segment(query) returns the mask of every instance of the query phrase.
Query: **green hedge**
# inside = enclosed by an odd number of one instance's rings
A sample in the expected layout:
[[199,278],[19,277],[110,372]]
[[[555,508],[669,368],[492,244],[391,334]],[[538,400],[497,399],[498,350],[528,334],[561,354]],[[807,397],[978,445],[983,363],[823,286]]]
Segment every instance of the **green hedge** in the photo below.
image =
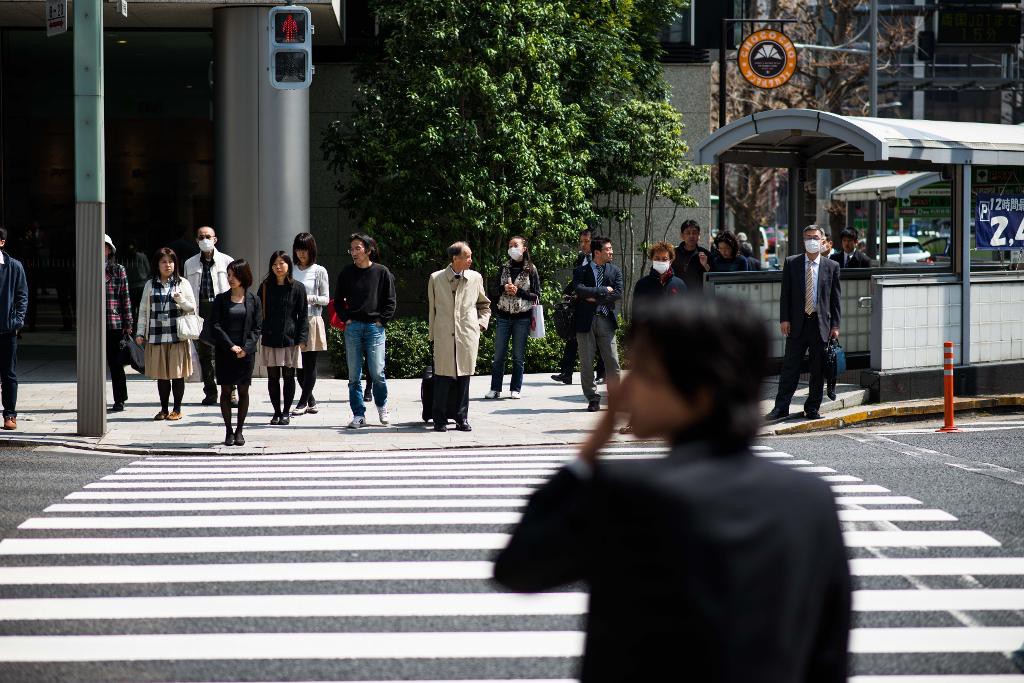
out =
[[[386,375],[390,378],[420,378],[424,369],[432,360],[427,321],[418,318],[407,317],[394,320],[387,327],[387,338],[385,356]],[[565,343],[554,331],[554,322],[546,315],[546,336],[542,338],[530,338],[527,342],[525,373],[554,373],[558,371]],[[344,334],[333,328],[328,328],[328,351],[335,378],[342,379],[348,378],[344,344]],[[493,323],[481,337],[475,374],[490,375],[494,356],[495,327]],[[623,355],[622,337],[625,327],[621,320],[618,331],[620,359]],[[511,372],[511,353],[506,362],[506,375]]]

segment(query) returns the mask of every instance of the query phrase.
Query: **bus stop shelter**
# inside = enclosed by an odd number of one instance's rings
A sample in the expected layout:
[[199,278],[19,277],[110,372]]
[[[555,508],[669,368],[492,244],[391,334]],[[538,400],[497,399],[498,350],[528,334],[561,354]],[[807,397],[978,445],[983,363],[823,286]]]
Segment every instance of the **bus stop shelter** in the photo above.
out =
[[[820,169],[858,169],[866,171],[907,171],[925,174],[917,178],[949,179],[953,245],[951,265],[870,273],[870,320],[867,335],[871,371],[861,382],[878,389],[875,399],[896,395],[908,398],[941,393],[941,379],[913,382],[915,373],[942,367],[942,341],[955,341],[960,365],[958,383],[961,393],[992,389],[986,377],[1024,380],[1024,288],[1024,273],[1002,271],[976,273],[973,284],[970,262],[972,213],[972,169],[1024,168],[1024,127],[1011,125],[856,117],[804,109],[782,109],[753,114],[723,126],[694,149],[698,164],[734,163],[787,169],[789,176],[789,243],[800,244],[802,226],[814,220],[804,217],[800,190],[806,175]],[[709,281],[715,290],[742,284],[741,280],[710,276]],[[972,364],[1001,366],[982,379]],[[850,301],[844,295],[844,313],[850,314]],[[777,312],[762,309],[771,320],[777,317]],[[883,391],[887,383],[900,391]],[[882,182],[862,179],[863,184]]]

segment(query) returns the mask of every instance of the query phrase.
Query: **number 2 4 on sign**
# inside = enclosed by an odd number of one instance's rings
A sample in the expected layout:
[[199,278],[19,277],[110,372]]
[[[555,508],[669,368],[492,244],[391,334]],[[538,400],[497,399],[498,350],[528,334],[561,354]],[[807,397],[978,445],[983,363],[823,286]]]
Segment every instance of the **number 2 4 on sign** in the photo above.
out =
[[1016,242],[1021,244],[1024,248],[1024,217],[1021,221],[1017,228],[1015,236],[1007,242],[1006,230],[1010,224],[1008,216],[999,215],[991,218],[991,223],[994,229],[990,243],[992,247],[996,247],[1012,245]]

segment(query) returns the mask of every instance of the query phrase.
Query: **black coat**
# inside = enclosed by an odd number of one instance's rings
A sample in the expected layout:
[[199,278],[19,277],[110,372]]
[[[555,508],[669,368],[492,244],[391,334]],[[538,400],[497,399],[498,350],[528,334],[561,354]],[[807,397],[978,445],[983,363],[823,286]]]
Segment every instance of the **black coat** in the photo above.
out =
[[534,494],[507,547],[496,558],[494,579],[516,592],[537,592],[584,581],[591,591],[581,681],[628,683],[683,680],[704,683],[838,683],[847,681],[847,643],[850,624],[850,576],[833,496],[827,484],[817,477],[745,453],[717,458],[698,445],[676,448],[667,458],[598,464],[588,480],[565,468]]
[[[617,320],[615,312],[615,303],[623,297],[623,276],[621,270],[613,263],[606,263],[605,268],[604,284],[599,290],[595,285],[595,276],[590,263],[579,266],[574,270],[572,286],[577,298],[575,306],[575,325],[577,333],[585,333],[590,331],[597,307],[600,303],[608,308],[613,327],[617,327]],[[595,298],[596,302],[588,302],[586,298]],[[606,287],[610,287],[614,290],[610,294]]]
[[[221,350],[228,351],[235,345],[224,326],[227,319],[229,309],[232,304],[230,289],[217,295],[213,302],[209,320],[204,321],[203,340]],[[262,305],[259,297],[250,291],[246,291],[244,300],[246,316],[245,321],[243,348],[248,356],[253,356],[256,352],[262,331]]]
[[308,312],[307,293],[304,285],[294,280],[287,292],[283,292],[274,285],[262,284],[260,290],[260,298],[263,308],[263,326],[262,345],[271,348],[283,348],[306,343],[308,336]]
[[840,269],[849,268],[869,268],[871,265],[871,260],[866,254],[856,249],[852,254],[848,264],[844,265],[844,252],[840,251],[829,258],[840,265]]
[[[801,334],[805,317],[804,304],[806,258],[804,254],[787,257],[783,267],[780,306],[780,322],[791,322],[791,336],[798,338]],[[839,265],[834,261],[819,256],[819,264],[817,296],[818,327],[822,341],[826,342],[830,335],[830,328],[840,326],[841,311]]]
[[699,254],[704,253],[710,268],[713,263],[713,256],[710,251],[703,247],[698,246],[696,252],[684,260],[684,243],[681,242],[676,251],[676,258],[673,264],[673,270],[676,276],[683,280],[691,291],[701,291],[704,283],[704,273],[710,271],[705,271],[699,260]]
[[633,292],[633,303],[634,307],[643,300],[658,299],[662,297],[683,294],[687,291],[687,286],[681,279],[673,275],[667,281],[663,283],[660,275],[652,269],[648,274],[636,282]]

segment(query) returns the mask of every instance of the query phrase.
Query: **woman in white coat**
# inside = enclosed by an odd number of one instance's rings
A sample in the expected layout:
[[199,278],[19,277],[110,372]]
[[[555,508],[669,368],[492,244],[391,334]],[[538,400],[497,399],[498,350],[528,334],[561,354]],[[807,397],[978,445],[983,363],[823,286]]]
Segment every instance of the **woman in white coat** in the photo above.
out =
[[317,377],[317,362],[320,352],[327,350],[326,328],[321,314],[330,301],[329,277],[326,269],[317,263],[317,246],[314,238],[309,232],[301,232],[294,238],[293,247],[294,279],[304,285],[307,297],[309,334],[306,342],[301,348],[301,368],[297,369],[297,378],[301,393],[298,403],[291,414],[295,416],[307,413],[314,414],[318,412],[317,404],[313,392]]
[[[136,341],[145,347],[145,375],[157,380],[161,409],[153,419],[178,421],[182,418],[181,407],[185,384],[185,378],[192,374],[193,368],[188,340],[179,339],[177,324],[179,316],[196,312],[196,302],[193,290],[188,281],[180,276],[178,257],[172,249],[164,247],[157,251],[153,260],[154,277],[146,282],[140,302]],[[173,409],[168,410],[172,391],[173,395]]]

